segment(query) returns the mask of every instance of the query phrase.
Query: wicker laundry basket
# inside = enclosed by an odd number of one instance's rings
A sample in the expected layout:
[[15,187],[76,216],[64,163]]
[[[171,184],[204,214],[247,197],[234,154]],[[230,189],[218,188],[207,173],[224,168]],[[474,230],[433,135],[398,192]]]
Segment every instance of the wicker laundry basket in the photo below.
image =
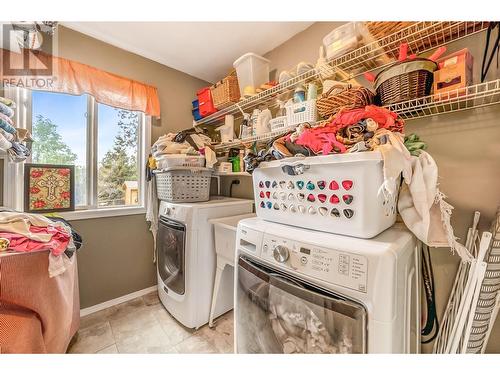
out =
[[222,109],[231,105],[238,102],[240,98],[240,91],[236,74],[236,71],[233,71],[232,73],[212,86],[211,89],[214,106],[218,109]]
[[316,101],[317,110],[321,118],[326,119],[335,114],[342,109],[349,109],[360,108],[372,103],[373,103],[374,95],[371,91],[363,87],[352,88],[351,86],[346,87],[342,85],[334,85]]
[[375,89],[382,105],[387,105],[417,98],[429,95],[431,91],[433,80],[433,73],[437,68],[437,64],[431,60],[420,58],[412,60],[406,60],[401,62],[397,62],[379,73],[375,81]]

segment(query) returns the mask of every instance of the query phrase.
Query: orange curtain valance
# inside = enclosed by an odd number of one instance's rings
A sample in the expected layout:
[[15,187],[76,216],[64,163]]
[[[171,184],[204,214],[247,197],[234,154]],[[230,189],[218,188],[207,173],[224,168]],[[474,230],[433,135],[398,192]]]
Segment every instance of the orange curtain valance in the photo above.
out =
[[52,56],[44,53],[31,51],[20,54],[2,48],[1,78],[3,84],[26,87],[31,89],[65,93],[76,95],[88,94],[93,96],[97,102],[108,105],[129,110],[140,111],[152,116],[160,117],[160,106],[157,88],[149,85],[107,72],[85,64],[59,57]]

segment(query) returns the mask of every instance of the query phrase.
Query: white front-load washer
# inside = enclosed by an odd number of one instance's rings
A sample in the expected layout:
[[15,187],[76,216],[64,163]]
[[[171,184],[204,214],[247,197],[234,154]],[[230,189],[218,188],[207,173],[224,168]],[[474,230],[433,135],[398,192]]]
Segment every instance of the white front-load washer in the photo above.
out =
[[[159,298],[170,314],[186,327],[197,329],[208,322],[216,268],[216,253],[214,247],[214,234],[213,225],[207,221],[210,219],[249,213],[253,212],[253,200],[248,200],[214,196],[209,201],[193,203],[172,203],[161,201],[159,211],[159,223],[157,239],[157,273]],[[219,316],[233,308],[234,282],[232,267],[226,267],[222,279],[216,306],[215,317]]]
[[235,349],[240,353],[419,353],[420,341],[419,244],[411,233],[403,227],[394,226],[372,239],[362,239],[314,231],[270,222],[257,218],[241,220],[238,225],[235,283]]

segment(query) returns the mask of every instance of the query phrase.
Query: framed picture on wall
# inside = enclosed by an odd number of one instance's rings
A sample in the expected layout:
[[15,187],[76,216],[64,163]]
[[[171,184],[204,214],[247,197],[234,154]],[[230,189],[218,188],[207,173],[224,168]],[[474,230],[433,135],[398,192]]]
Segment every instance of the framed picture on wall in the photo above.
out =
[[34,213],[44,213],[66,211],[73,211],[75,206],[75,178],[74,173],[75,169],[73,165],[30,164],[26,163],[24,167],[24,211]]

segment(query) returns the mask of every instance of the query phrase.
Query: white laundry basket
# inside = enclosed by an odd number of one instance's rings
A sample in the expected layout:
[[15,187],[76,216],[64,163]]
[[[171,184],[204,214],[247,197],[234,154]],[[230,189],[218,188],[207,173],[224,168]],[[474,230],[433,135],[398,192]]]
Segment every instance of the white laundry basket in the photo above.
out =
[[158,169],[164,169],[174,167],[205,167],[205,157],[197,155],[173,154],[166,154],[156,157],[155,157]]
[[174,167],[165,169],[154,171],[156,182],[158,199],[174,203],[182,203],[208,201],[210,190],[210,182],[212,174],[212,169],[197,167],[190,168],[182,167]]
[[396,219],[396,195],[389,200],[385,198],[380,188],[383,182],[383,161],[380,152],[362,152],[358,153],[284,159],[262,163],[253,173],[253,182],[257,216],[270,221],[311,229],[363,238],[371,238],[393,225]]

